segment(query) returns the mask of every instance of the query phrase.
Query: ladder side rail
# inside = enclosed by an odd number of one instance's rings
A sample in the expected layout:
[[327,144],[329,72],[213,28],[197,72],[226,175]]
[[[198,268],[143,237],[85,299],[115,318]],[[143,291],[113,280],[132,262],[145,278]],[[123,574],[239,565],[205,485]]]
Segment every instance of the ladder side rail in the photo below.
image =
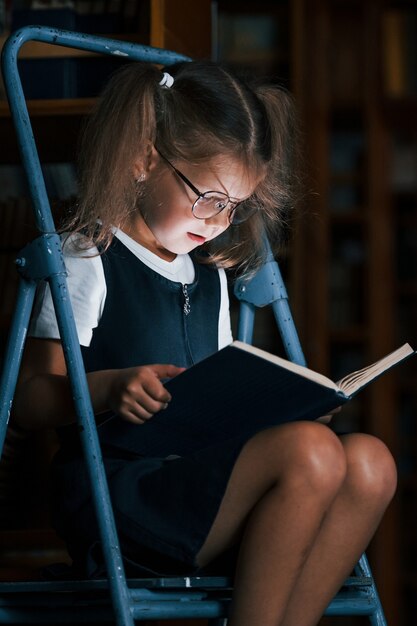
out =
[[238,340],[242,341],[246,343],[251,344],[253,340],[254,325],[256,308],[252,303],[244,301],[240,301],[239,314],[237,336]]
[[366,553],[364,551],[355,567],[355,574],[359,577],[367,577],[371,580],[370,591],[371,602],[375,605],[375,612],[371,615],[370,620],[372,626],[387,626],[387,623],[382,605],[377,589],[376,585],[368,560]]
[[[130,596],[127,586],[108,489],[88,386],[75,323],[66,282],[66,270],[61,248],[60,236],[56,233],[42,235],[23,248],[18,259],[19,270],[22,276],[20,292],[24,298],[25,292],[24,286],[28,285],[29,295],[22,306],[18,304],[9,343],[11,354],[17,352],[18,358],[14,357],[14,362],[4,361],[4,384],[11,387],[5,389],[7,403],[10,396],[9,411],[10,411],[25,341],[37,283],[41,280],[48,280],[50,287],[66,362],[75,410],[80,428],[80,437],[90,484],[94,486],[92,494],[108,574],[110,590],[117,624],[121,626],[134,626]],[[5,432],[7,424],[3,417],[1,425]],[[9,373],[12,368],[13,380]]]
[[18,377],[31,313],[36,289],[36,282],[20,278],[18,286],[15,309],[12,319],[2,363],[0,383],[0,458],[1,458],[12,406],[13,399]]
[[286,289],[278,263],[274,257],[268,240],[264,235],[265,261],[257,272],[248,279],[244,277],[237,280],[234,289],[235,296],[241,301],[238,331],[238,338],[251,344],[253,331],[255,308],[271,305],[284,348],[289,360],[301,365],[306,365],[306,362],[290,308]]

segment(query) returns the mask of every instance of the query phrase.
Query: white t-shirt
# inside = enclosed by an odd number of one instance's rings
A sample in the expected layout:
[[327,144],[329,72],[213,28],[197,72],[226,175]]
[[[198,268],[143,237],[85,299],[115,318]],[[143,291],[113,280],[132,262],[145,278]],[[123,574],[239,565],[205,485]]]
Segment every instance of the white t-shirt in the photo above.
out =
[[[81,250],[73,245],[73,241],[81,235],[62,236],[64,242],[63,251],[67,273],[67,283],[80,343],[83,347],[90,345],[93,329],[97,327],[104,308],[107,292],[102,260],[96,247],[86,250]],[[169,280],[186,284],[193,283],[195,272],[193,262],[188,254],[179,255],[171,262],[160,258],[118,229],[114,229],[115,236],[138,258],[147,266]],[[38,289],[32,320],[29,329],[29,336],[40,338],[59,339],[59,332],[48,283],[42,283]],[[219,320],[219,349],[231,343],[232,337],[226,276],[224,270],[219,269],[221,294]]]

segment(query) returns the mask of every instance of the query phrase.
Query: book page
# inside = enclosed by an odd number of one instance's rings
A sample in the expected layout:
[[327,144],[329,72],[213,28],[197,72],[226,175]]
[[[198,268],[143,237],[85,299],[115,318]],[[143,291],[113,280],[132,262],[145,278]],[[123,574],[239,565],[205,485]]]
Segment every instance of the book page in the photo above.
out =
[[338,381],[338,387],[348,396],[352,395],[360,389],[376,378],[381,374],[414,353],[414,351],[409,344],[404,344],[404,345],[376,362],[368,366],[347,375]]

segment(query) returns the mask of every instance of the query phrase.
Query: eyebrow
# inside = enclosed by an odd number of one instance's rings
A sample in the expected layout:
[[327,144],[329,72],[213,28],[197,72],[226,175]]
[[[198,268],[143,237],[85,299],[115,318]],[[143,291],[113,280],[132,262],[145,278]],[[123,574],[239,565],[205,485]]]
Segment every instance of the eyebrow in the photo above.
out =
[[173,164],[164,154],[160,152],[158,148],[155,146],[156,150],[161,157],[175,172],[184,183],[190,187],[195,194],[199,197],[203,196],[206,193],[217,193],[225,195],[229,198],[229,200],[236,204],[239,204],[249,198],[250,196],[242,200],[234,197],[230,196],[228,192],[223,192],[218,190],[212,189],[208,189],[204,192],[201,192],[182,172],[178,169]]

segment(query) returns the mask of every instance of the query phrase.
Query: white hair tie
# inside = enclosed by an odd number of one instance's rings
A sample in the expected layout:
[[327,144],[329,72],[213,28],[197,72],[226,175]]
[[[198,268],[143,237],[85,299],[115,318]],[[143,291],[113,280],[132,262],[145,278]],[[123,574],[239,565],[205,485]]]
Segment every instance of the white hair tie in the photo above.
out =
[[167,89],[171,88],[174,83],[174,77],[165,71],[161,80],[159,83],[160,86]]

